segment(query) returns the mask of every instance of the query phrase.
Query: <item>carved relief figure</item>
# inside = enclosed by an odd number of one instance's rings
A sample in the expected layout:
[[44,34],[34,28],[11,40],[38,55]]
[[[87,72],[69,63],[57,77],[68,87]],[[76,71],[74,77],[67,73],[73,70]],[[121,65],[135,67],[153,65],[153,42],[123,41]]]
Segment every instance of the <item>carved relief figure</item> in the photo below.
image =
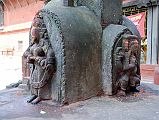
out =
[[127,38],[129,39],[124,39],[122,42],[122,47],[118,47],[116,51],[116,58],[117,72],[116,70],[117,77],[118,91],[118,95],[121,96],[125,96],[127,91],[136,92],[138,92],[139,91],[135,88],[140,85],[140,75],[137,74],[138,67],[137,59],[138,55],[138,51],[139,47],[137,39],[131,39]]
[[32,65],[31,75],[30,76],[31,96],[27,102],[29,103],[36,104],[43,100],[47,100],[51,99],[51,82],[53,75],[55,71],[55,56],[51,46],[48,42],[48,40],[44,39],[43,38],[44,35],[41,35],[42,20],[38,17],[38,13],[32,23],[31,32],[31,44],[26,51],[25,50],[24,56],[27,60],[28,63]]
[[138,41],[135,39],[132,41],[130,41],[130,52],[131,50],[130,58],[130,62],[129,66],[131,70],[129,71],[131,72],[130,77],[130,84],[131,88],[130,86],[130,91],[134,92],[138,92],[139,91],[135,88],[138,87],[140,85],[140,81],[141,77],[138,73],[137,70],[138,72],[138,64],[137,59],[139,47]]

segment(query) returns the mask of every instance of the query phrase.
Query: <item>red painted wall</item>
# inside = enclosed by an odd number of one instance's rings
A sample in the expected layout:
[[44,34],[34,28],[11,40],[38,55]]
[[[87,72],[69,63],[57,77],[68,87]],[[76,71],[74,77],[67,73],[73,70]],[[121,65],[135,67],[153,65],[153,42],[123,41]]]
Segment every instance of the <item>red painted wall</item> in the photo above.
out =
[[10,3],[9,0],[5,0],[4,11],[4,26],[8,26],[11,25],[23,23],[32,21],[33,18],[36,12],[40,9],[41,9],[44,4],[42,1],[32,0],[10,0]]

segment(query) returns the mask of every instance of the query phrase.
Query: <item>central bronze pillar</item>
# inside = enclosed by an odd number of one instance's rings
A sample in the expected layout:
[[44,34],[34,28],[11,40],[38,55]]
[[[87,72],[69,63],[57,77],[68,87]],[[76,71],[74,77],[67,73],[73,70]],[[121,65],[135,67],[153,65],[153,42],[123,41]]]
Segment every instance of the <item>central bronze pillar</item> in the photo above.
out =
[[74,0],[63,0],[63,2],[64,6],[68,6],[73,7],[74,5]]

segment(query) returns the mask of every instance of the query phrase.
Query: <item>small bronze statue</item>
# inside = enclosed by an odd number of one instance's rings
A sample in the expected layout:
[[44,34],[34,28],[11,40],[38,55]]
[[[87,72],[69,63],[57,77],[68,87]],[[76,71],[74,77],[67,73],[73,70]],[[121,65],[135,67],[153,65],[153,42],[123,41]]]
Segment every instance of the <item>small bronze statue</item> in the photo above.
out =
[[124,39],[122,45],[122,47],[118,47],[116,51],[117,58],[116,59],[116,63],[118,67],[117,72],[117,81],[118,91],[117,95],[120,96],[126,96],[126,92],[130,91],[131,92],[137,92],[139,91],[135,88],[138,87],[140,84],[140,76],[137,71],[138,71],[138,65],[137,58],[139,53],[138,52],[139,47],[138,42],[136,38],[130,39]]
[[30,32],[31,34],[31,43],[27,50],[24,52],[24,56],[27,60],[28,63],[32,65],[32,68],[30,76],[30,84],[31,96],[27,102],[29,103],[36,104],[43,100],[47,100],[51,99],[51,81],[55,71],[55,56],[51,46],[49,43],[47,45],[48,40],[42,38],[43,35],[41,35],[42,25],[42,20],[37,14],[34,19],[32,25]]

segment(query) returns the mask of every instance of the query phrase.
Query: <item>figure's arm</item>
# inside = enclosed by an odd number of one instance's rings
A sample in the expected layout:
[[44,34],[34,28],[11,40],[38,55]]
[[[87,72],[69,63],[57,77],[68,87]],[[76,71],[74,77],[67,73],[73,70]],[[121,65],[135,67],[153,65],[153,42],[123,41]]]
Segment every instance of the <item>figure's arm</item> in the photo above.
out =
[[23,57],[26,58],[30,55],[31,57],[30,49],[30,45],[24,53],[23,52]]
[[124,69],[124,70],[128,70],[131,71],[135,69],[136,66],[137,68],[136,59],[135,57],[130,57],[128,62],[127,63],[127,64]]
[[35,64],[41,65],[40,66],[44,69],[45,69],[46,63],[46,57],[40,57],[38,56],[34,58],[35,60]]
[[40,88],[44,86],[48,81],[52,79],[53,73],[55,73],[56,69],[55,57],[54,53],[52,49],[49,49],[47,55],[46,59],[42,60],[40,63],[43,67],[43,64],[45,64],[43,69],[45,69],[45,72],[43,76],[41,81],[40,82],[33,85],[35,88]]
[[46,61],[47,59],[46,66],[46,70],[50,70],[48,71],[52,70],[55,70],[56,65],[55,60],[55,55],[52,48],[51,47],[48,51],[47,57]]
[[31,49],[32,45],[30,45],[24,53],[23,56],[26,60],[27,58],[27,62],[33,64],[34,62],[33,54],[32,53],[30,49]]

